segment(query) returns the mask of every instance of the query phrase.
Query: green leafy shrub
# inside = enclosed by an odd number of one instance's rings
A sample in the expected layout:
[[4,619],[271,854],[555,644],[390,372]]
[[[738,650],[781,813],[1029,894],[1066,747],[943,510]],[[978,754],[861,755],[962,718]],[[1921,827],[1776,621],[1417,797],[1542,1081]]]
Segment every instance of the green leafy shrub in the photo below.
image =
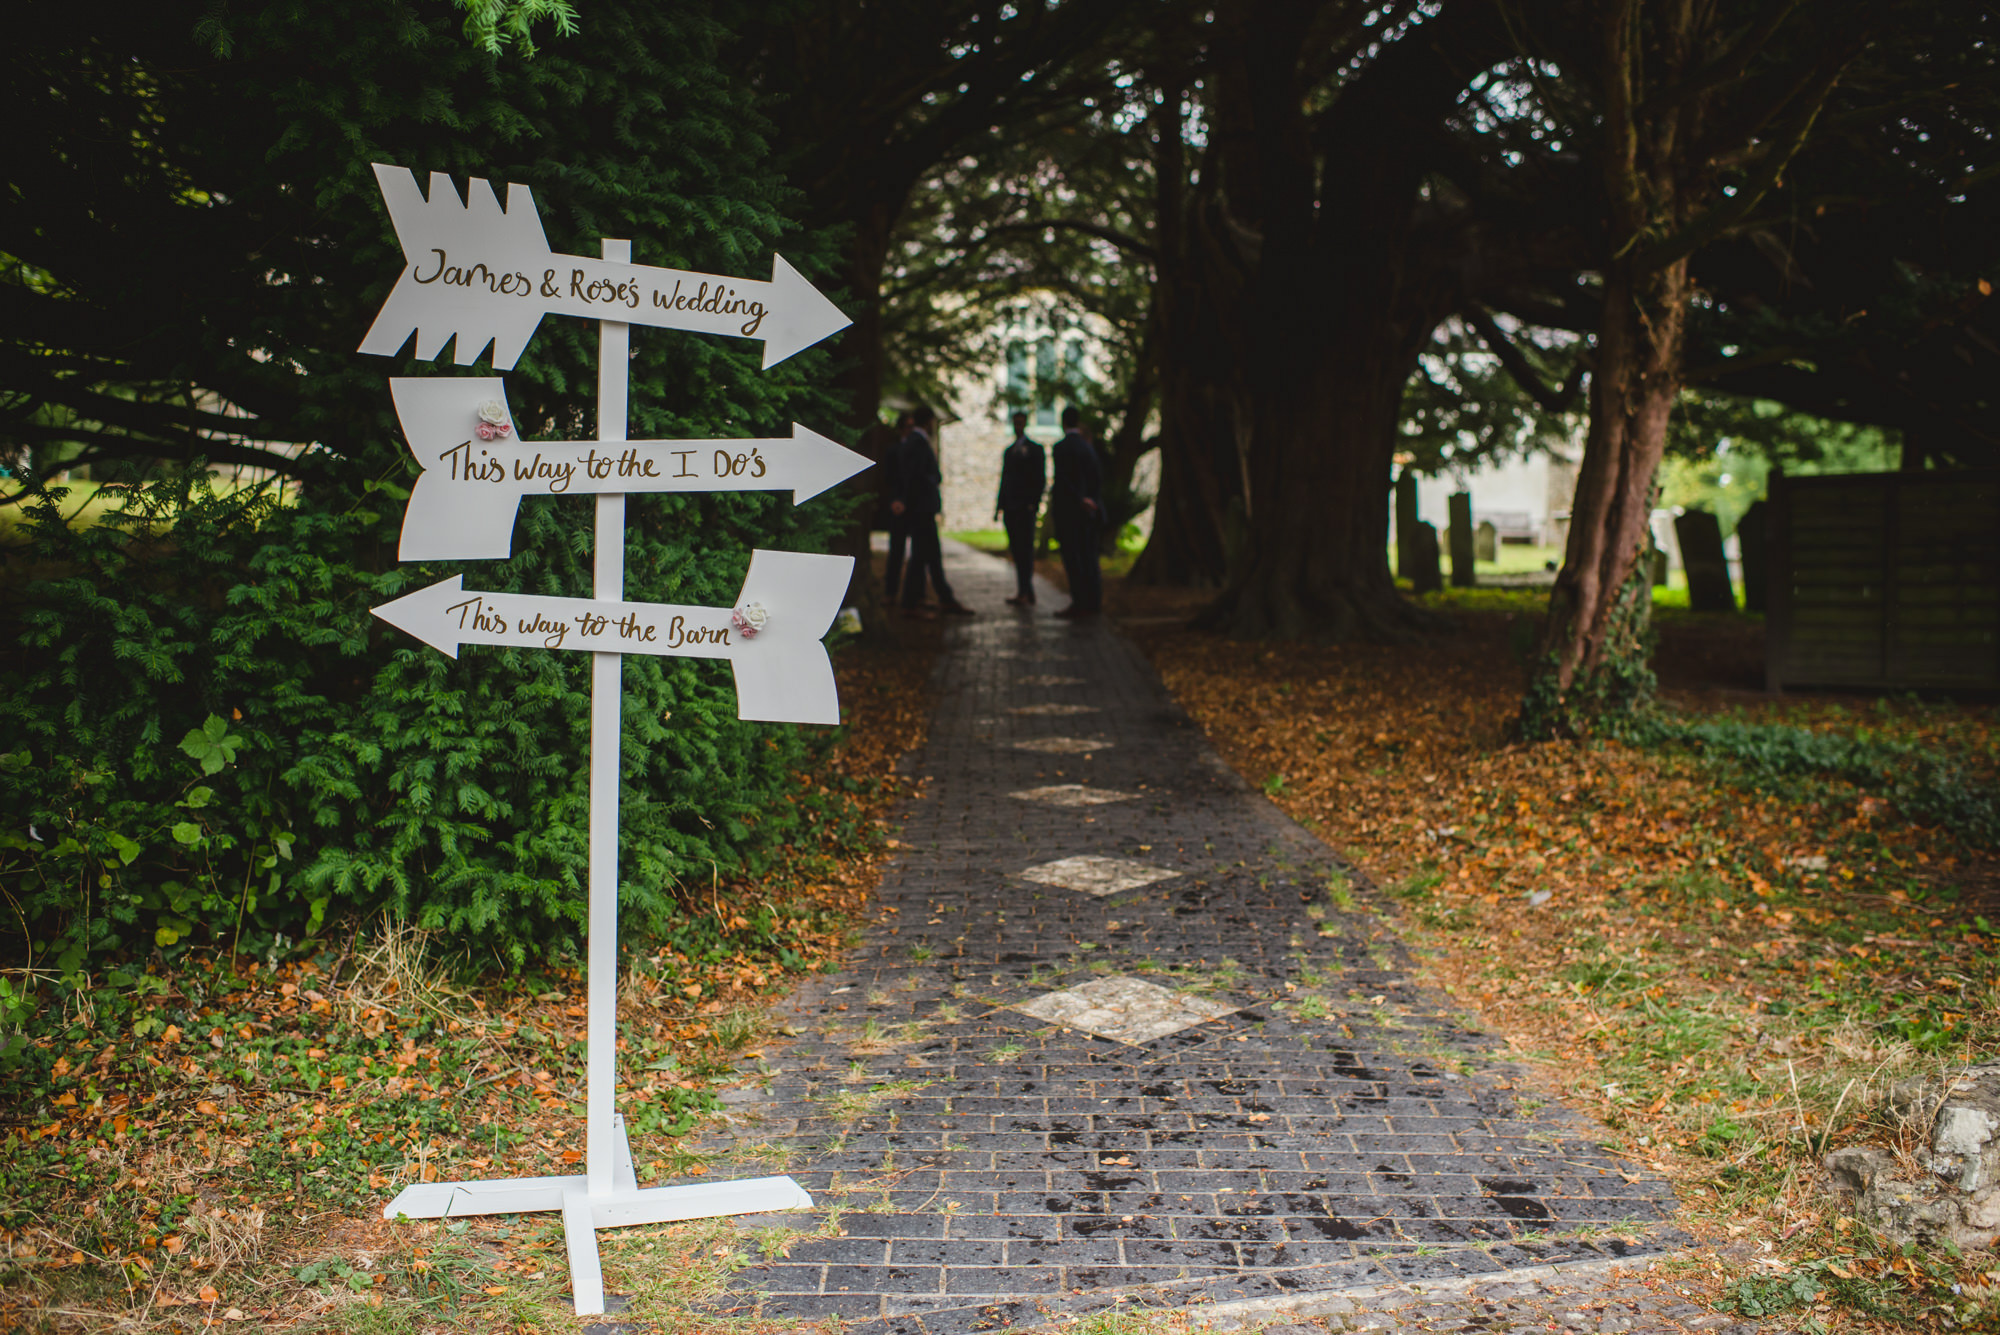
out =
[[[386,627],[368,609],[438,575],[438,567],[366,569],[350,548],[394,516],[282,506],[268,490],[221,495],[196,476],[133,489],[126,507],[91,529],[65,526],[53,495],[32,510],[33,556],[61,575],[27,582],[13,607],[21,646],[5,675],[0,727],[11,748],[0,761],[0,875],[37,957],[67,974],[106,952],[252,936],[257,948],[319,930],[328,914],[386,910],[517,963],[575,933],[585,907],[589,655],[481,648],[453,660]],[[794,775],[810,763],[811,736],[796,728],[740,723],[726,663],[633,656],[625,660],[621,895],[626,914],[658,931],[673,916],[676,884],[745,865],[798,832],[803,810]],[[627,549],[633,598],[714,605],[733,602],[754,533],[782,546],[811,546],[822,537],[812,518],[770,497],[663,499],[641,507]],[[521,556],[471,572],[482,588],[587,590],[588,574],[568,539],[581,505],[526,506]]]

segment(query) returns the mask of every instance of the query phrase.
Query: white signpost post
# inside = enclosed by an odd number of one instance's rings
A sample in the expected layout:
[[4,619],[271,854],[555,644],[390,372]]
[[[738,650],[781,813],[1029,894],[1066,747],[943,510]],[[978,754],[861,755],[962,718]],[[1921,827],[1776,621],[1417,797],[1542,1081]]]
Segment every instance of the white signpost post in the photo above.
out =
[[461,644],[497,644],[592,652],[585,1173],[567,1176],[410,1185],[384,1209],[387,1219],[561,1210],[578,1315],[605,1310],[596,1228],[810,1207],[811,1197],[789,1176],[639,1189],[615,1095],[618,843],[621,654],[716,656],[731,661],[742,719],[838,724],[838,703],[830,661],[821,641],[839,610],[853,558],[758,550],[733,609],[632,603],[622,597],[626,491],[792,490],[798,504],[867,467],[867,460],[796,424],[791,438],[744,440],[627,442],[629,329],[633,322],[765,340],[766,368],[851,323],[779,256],[769,283],[633,265],[629,241],[605,239],[601,260],[551,254],[528,188],[510,183],[504,212],[485,181],[473,178],[462,204],[448,177],[434,172],[427,201],[409,170],[375,165],[407,265],[359,350],[394,356],[415,333],[417,356],[434,359],[455,336],[457,363],[470,366],[490,342],[496,368],[511,369],[546,312],[601,321],[597,440],[578,442],[518,442],[498,378],[390,381],[408,444],[423,472],[408,502],[400,552],[404,560],[487,559],[509,556],[514,518],[523,495],[595,493],[594,595],[588,599],[468,592],[456,576],[374,609],[377,616],[455,657]]

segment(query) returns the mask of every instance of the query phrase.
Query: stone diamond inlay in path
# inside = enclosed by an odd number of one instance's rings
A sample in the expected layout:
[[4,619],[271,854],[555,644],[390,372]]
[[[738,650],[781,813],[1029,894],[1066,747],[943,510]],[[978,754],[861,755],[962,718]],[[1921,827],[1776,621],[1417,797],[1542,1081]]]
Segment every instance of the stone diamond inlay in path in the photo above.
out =
[[1174,877],[1181,873],[1138,862],[1094,855],[1080,855],[1030,867],[1018,873],[1023,879],[1073,890],[1100,898]]
[[1060,737],[1025,739],[1011,744],[1015,749],[1052,754],[1075,754],[1096,752],[1110,749],[1112,743],[1107,740]]
[[1046,702],[1037,704],[1010,708],[1007,713],[1020,716],[1068,716],[1101,712],[1097,706],[1069,703]]
[[1200,997],[1177,994],[1156,985],[1133,978],[1113,977],[1097,979],[1011,1007],[1028,1015],[1123,1043],[1144,1044],[1229,1013],[1240,1008]]
[[1042,802],[1059,807],[1091,806],[1133,800],[1137,795],[1108,789],[1094,789],[1081,784],[1059,784],[1012,792],[1010,796],[1022,800]]

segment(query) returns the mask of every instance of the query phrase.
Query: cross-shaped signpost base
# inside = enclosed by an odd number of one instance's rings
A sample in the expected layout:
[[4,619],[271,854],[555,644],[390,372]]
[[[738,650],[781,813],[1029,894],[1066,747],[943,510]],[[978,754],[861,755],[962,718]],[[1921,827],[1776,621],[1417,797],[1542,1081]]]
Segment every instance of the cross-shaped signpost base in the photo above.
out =
[[604,1294],[595,1231],[600,1228],[643,1225],[738,1214],[811,1208],[813,1199],[792,1178],[784,1176],[639,1189],[621,1116],[614,1118],[615,1156],[609,1192],[593,1196],[587,1174],[415,1185],[406,1188],[385,1208],[385,1217],[414,1219],[560,1211],[563,1215],[576,1311],[582,1316],[604,1311]]
[[[625,1127],[615,1102],[617,929],[622,660],[617,652],[593,652],[590,745],[589,909],[587,971],[586,1173],[575,1175],[409,1185],[384,1209],[384,1218],[432,1218],[553,1211],[562,1212],[576,1314],[602,1314],[605,1304],[597,1229],[812,1207],[812,1197],[789,1176],[639,1189]],[[599,440],[623,442],[628,438],[629,324],[602,320],[600,324]],[[593,599],[614,604],[624,599],[625,494],[601,493],[596,502]],[[630,263],[630,241],[603,240],[604,260]]]

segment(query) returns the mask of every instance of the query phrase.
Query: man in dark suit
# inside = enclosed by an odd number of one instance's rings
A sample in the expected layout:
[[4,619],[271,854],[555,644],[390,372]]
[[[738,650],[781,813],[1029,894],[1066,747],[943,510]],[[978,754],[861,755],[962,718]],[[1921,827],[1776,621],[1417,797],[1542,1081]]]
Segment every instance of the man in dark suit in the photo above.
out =
[[885,572],[885,600],[893,604],[898,597],[909,538],[908,526],[904,518],[894,507],[902,492],[901,461],[901,446],[911,426],[911,412],[905,410],[899,413],[876,472],[876,482],[881,491],[877,522],[888,534],[888,549]]
[[1066,407],[1061,418],[1066,433],[1052,449],[1053,479],[1050,495],[1052,519],[1070,589],[1071,604],[1055,615],[1066,618],[1083,618],[1099,614],[1102,600],[1099,543],[1104,517],[1099,460],[1076,407]]
[[1003,452],[1002,468],[995,517],[1003,521],[1008,539],[1009,551],[1017,572],[1017,595],[1006,600],[1012,606],[1032,606],[1036,601],[1033,589],[1034,546],[1038,516],[1046,484],[1046,465],[1044,448],[1025,433],[1029,415],[1018,411],[1011,416],[1016,439]]
[[912,409],[912,427],[897,450],[901,479],[901,494],[890,508],[907,526],[910,544],[909,564],[904,573],[900,602],[906,617],[931,620],[937,614],[920,606],[927,572],[937,594],[940,610],[952,615],[973,615],[972,611],[956,600],[943,574],[937,517],[941,512],[941,472],[932,441],[936,414],[925,406]]

